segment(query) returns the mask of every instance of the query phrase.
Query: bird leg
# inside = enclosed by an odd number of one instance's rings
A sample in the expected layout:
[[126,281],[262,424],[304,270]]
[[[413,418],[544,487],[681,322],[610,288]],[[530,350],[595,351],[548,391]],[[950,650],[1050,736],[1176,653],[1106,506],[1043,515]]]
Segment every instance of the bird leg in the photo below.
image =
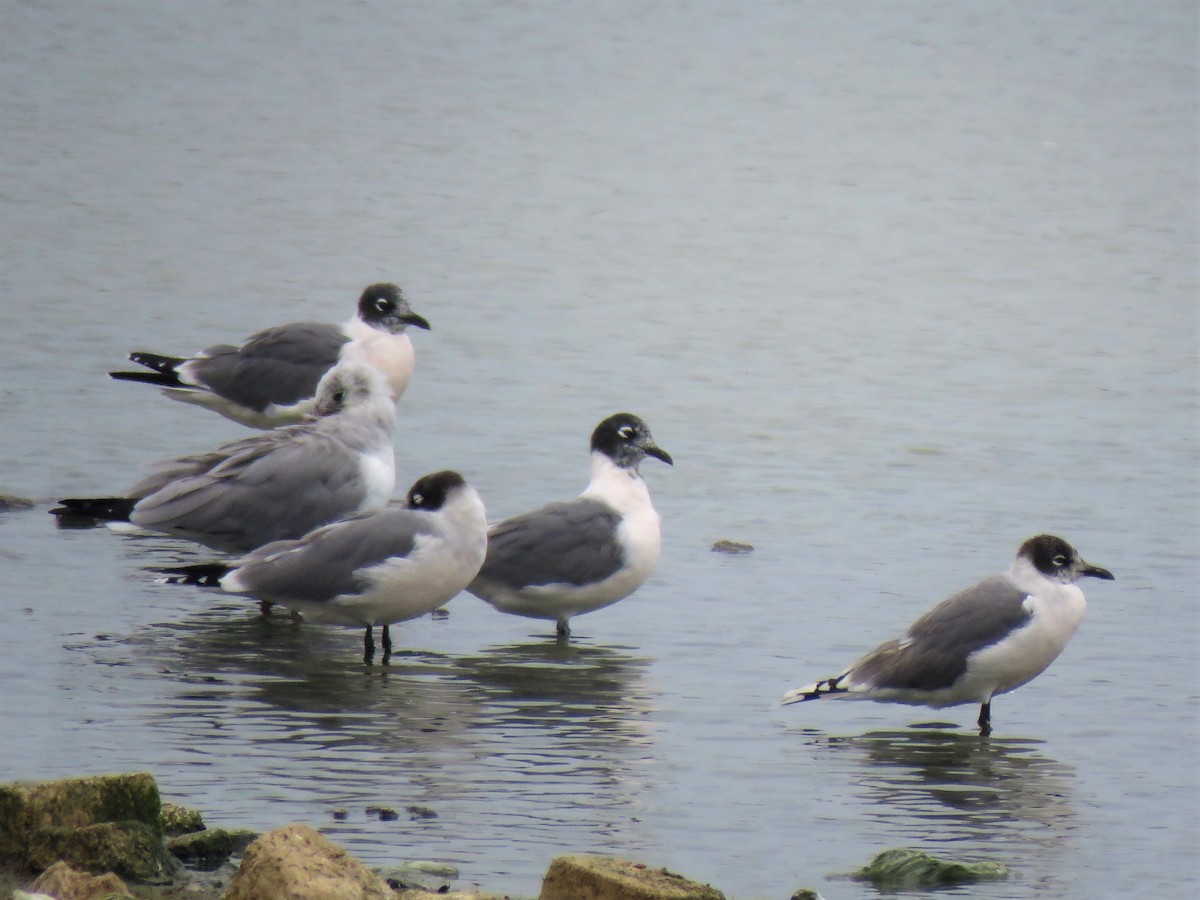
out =
[[982,704],[979,716],[977,723],[980,729],[980,735],[984,737],[989,736],[992,732],[990,721],[990,701]]
[[273,605],[272,601],[266,600],[260,600],[259,603],[260,615],[264,618],[268,618]]
[[364,665],[371,665],[375,650],[372,629],[372,625],[367,625],[364,634]]
[[569,624],[567,619],[558,619],[556,623],[556,634],[561,639],[569,638],[570,634]]
[[383,655],[381,661],[383,665],[388,665],[392,652],[393,647],[390,635],[389,625],[386,622],[382,627],[382,635]]

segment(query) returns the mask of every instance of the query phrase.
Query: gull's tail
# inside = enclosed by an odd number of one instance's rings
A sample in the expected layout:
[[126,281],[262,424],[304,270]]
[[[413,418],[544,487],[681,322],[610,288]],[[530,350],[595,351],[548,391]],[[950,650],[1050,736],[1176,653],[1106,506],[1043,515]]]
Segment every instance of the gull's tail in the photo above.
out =
[[219,587],[221,578],[229,572],[233,567],[222,563],[201,563],[170,569],[159,570],[166,576],[165,582],[171,584],[188,584],[209,587]]
[[138,351],[130,354],[129,360],[152,370],[148,372],[110,372],[110,377],[115,379],[153,384],[162,387],[190,387],[179,379],[177,369],[186,359]]
[[128,521],[137,499],[123,497],[110,497],[106,498],[74,498],[61,500],[58,506],[48,511],[57,517],[60,525],[104,521]]

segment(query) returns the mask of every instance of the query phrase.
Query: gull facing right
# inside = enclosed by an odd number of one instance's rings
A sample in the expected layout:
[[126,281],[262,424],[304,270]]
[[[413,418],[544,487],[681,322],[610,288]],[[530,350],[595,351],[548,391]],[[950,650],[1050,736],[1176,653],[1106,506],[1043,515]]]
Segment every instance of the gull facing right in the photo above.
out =
[[412,485],[403,505],[392,504],[372,515],[347,519],[315,529],[299,539],[270,543],[236,561],[193,565],[165,571],[171,583],[198,584],[285,605],[310,621],[364,627],[364,663],[371,664],[374,654],[373,625],[382,626],[383,663],[387,665],[393,649],[388,625],[428,614],[460,592],[479,570],[487,545],[485,509],[478,494],[459,473],[447,470],[423,476]]
[[151,371],[111,372],[113,379],[153,384],[172,399],[205,407],[247,426],[266,429],[301,422],[315,410],[318,384],[342,360],[353,358],[377,367],[385,376],[395,401],[403,394],[414,370],[414,350],[405,329],[409,326],[430,330],[428,321],[414,311],[400,288],[391,282],[369,285],[360,296],[355,315],[342,325],[311,322],[299,322],[271,327],[254,334],[240,345],[215,345],[187,359],[139,351],[128,358]]
[[1086,604],[1082,590],[1073,583],[1083,575],[1113,581],[1110,571],[1086,563],[1072,546],[1058,536],[1042,534],[1023,542],[1009,571],[990,577],[945,600],[912,624],[902,637],[885,642],[838,675],[787,692],[780,705],[819,699],[859,699],[940,707],[980,702],[978,722],[981,735],[991,734],[990,704],[993,697],[1016,689],[1036,677],[1058,657],[1083,620]]
[[501,522],[490,528],[487,555],[479,575],[466,589],[501,611],[527,617],[556,620],[558,636],[568,637],[570,617],[599,609],[623,599],[642,585],[656,564],[661,548],[660,521],[638,467],[647,455],[673,466],[671,455],[656,445],[645,421],[630,413],[618,413],[600,422],[591,437],[591,481],[575,500],[552,503]]

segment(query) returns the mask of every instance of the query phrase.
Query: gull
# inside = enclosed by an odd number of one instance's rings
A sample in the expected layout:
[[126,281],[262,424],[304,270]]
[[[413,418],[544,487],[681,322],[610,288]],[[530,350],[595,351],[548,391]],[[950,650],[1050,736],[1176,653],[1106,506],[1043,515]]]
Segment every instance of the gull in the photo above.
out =
[[780,705],[819,699],[860,699],[940,707],[980,702],[978,725],[983,736],[991,734],[991,698],[1016,689],[1036,677],[1058,657],[1083,620],[1086,605],[1083,591],[1073,583],[1083,575],[1113,581],[1111,572],[1085,562],[1071,545],[1061,538],[1044,533],[1023,542],[1009,571],[989,577],[941,602],[909,627],[902,637],[885,642],[838,675],[787,692]]
[[657,562],[661,548],[660,521],[638,466],[647,455],[673,465],[670,455],[656,445],[645,422],[630,413],[618,413],[600,422],[591,436],[591,481],[575,500],[553,503],[503,521],[490,528],[487,555],[479,575],[467,590],[505,613],[557,621],[557,633],[564,638],[570,635],[570,617],[602,608],[625,598],[643,584]]
[[388,625],[430,613],[462,591],[480,569],[487,547],[487,529],[484,505],[477,493],[457,471],[442,471],[421,477],[411,486],[403,505],[393,504],[372,515],[345,520],[318,528],[298,539],[271,543],[233,562],[194,565],[165,571],[170,582],[197,584],[284,605],[308,621],[364,627],[364,661],[369,665],[374,656],[373,626],[382,626],[383,664],[387,664],[393,649]]
[[403,395],[414,369],[414,351],[406,330],[409,325],[430,330],[428,321],[414,311],[398,286],[388,283],[368,285],[359,299],[355,316],[342,325],[303,322],[280,325],[256,333],[239,346],[225,344],[213,346],[188,359],[138,351],[128,358],[152,371],[110,372],[113,379],[147,383],[161,387],[166,397],[205,407],[242,424],[262,429],[301,422],[314,409],[319,380],[341,360],[353,355],[379,368],[386,376],[396,401]]
[[297,538],[318,526],[349,516],[373,513],[385,506],[395,487],[395,464],[392,437],[396,416],[395,400],[380,371],[355,359],[342,362],[321,380],[314,417],[303,423],[266,432],[224,445],[213,452],[163,461],[153,466],[150,474],[119,497],[64,500],[52,511],[63,525],[88,520],[126,521],[142,528],[182,537],[224,551],[247,552],[272,541]]

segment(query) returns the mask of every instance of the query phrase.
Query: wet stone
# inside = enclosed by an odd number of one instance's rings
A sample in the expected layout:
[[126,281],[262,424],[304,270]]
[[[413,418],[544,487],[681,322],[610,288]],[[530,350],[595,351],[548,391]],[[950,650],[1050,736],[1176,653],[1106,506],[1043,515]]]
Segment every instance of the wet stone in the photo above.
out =
[[711,548],[711,552],[717,552],[734,555],[748,554],[754,550],[754,547],[750,544],[726,539],[722,539],[715,542]]
[[1006,866],[993,862],[970,863],[937,858],[920,851],[904,848],[897,848],[881,852],[869,864],[852,875],[855,880],[870,882],[881,890],[901,890],[972,883],[980,881],[1005,879],[1010,873]]
[[607,857],[575,855],[558,857],[553,860],[544,878],[539,900],[640,900],[724,900],[724,894],[710,886],[698,883],[664,869],[658,869],[639,863]]

